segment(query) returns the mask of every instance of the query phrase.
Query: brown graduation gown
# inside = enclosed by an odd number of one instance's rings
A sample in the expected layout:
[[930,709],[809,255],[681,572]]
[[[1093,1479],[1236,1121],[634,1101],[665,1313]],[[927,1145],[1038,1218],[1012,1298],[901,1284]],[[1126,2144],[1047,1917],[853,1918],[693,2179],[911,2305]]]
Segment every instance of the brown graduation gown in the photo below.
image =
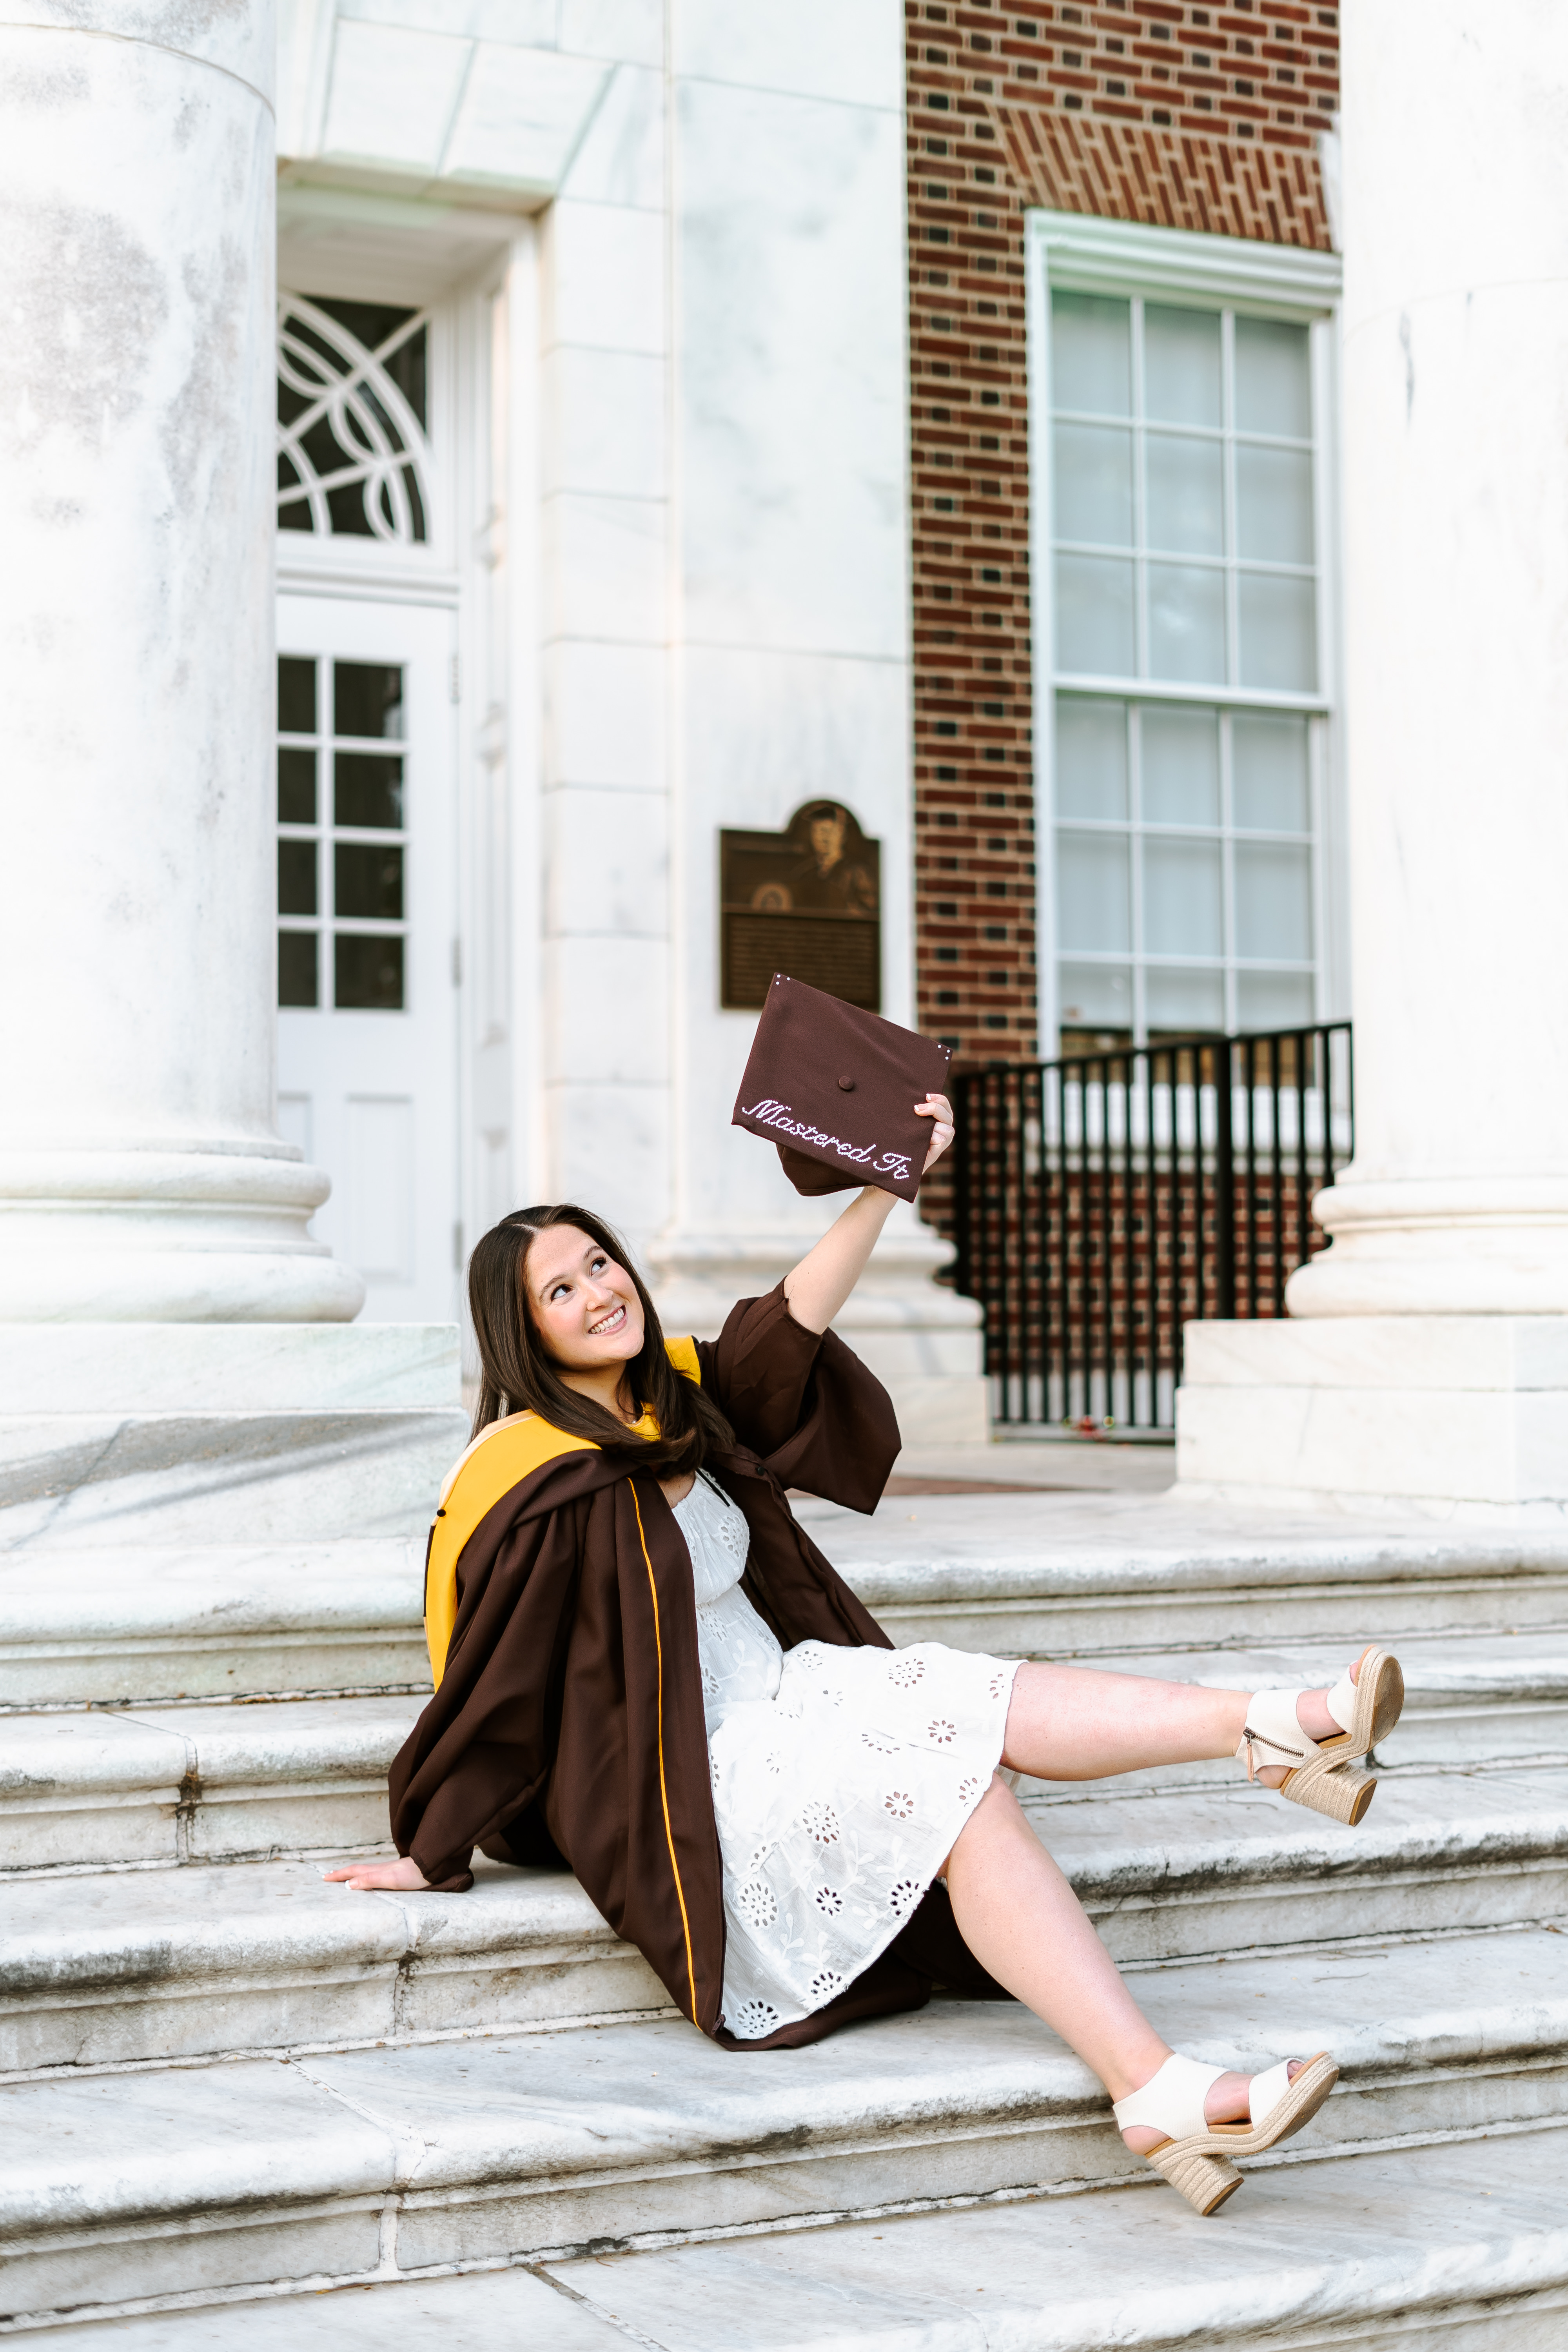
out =
[[[759,2049],[814,2041],[855,2017],[921,2005],[933,1979],[976,1997],[1005,1997],[961,1943],[943,1887],[934,1887],[891,1948],[831,2005],[760,2042],[736,2042],[720,2025],[725,1942],[721,1863],[712,1809],[691,1568],[685,1542],[656,1481],[631,1474],[626,1458],[594,1450],[565,1453],[521,1479],[482,1517],[458,1559],[458,1609],[441,1684],[391,1768],[394,1841],[436,1886],[467,1884],[473,1847],[520,1862],[565,1861],[612,1927],[640,1948],[681,2011],[729,2048]],[[793,1485],[866,1513],[875,1508],[901,1441],[887,1392],[835,1334],[813,1334],[790,1318],[781,1286],[766,1297],[739,1302],[716,1342],[697,1343],[702,1381],[734,1429],[738,1444],[706,1465],[747,1517],[752,1546],[742,1589],[785,1649],[810,1638],[838,1645],[893,1645],[791,1514],[784,1489]]]

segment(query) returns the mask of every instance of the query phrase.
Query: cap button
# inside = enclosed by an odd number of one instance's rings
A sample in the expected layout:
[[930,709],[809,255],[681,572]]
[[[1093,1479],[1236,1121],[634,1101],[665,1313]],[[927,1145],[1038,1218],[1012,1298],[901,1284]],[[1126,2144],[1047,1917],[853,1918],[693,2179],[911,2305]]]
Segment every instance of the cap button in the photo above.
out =
[[837,1080],[839,1089],[846,1092],[849,1092],[855,1089],[855,1081],[851,1076],[842,1076]]

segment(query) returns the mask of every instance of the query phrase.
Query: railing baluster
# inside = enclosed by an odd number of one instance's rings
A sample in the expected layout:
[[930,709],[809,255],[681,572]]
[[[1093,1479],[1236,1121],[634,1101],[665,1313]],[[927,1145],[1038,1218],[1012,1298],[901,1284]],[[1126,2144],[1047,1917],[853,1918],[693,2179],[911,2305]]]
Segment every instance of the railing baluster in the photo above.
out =
[[1058,1397],[1050,1393],[1051,1366],[1064,1366],[1068,1342],[1066,1306],[1067,1253],[1066,1244],[1065,1091],[1063,1072],[1059,1064],[1049,1066],[1053,1108],[1051,1134],[1051,1202],[1052,1231],[1050,1313],[1051,1350],[1046,1368],[1047,1385],[1043,1409],[1047,1422],[1067,1418],[1066,1371],[1056,1372],[1062,1388]]
[[1067,1412],[1069,1418],[1087,1410],[1087,1389],[1075,1394],[1075,1384],[1080,1366],[1087,1384],[1087,1339],[1085,1315],[1087,1304],[1082,1270],[1087,1226],[1088,1186],[1086,1143],[1088,1118],[1087,1065],[1080,1062],[1077,1071],[1078,1125],[1076,1181],[1068,1192],[1072,1212],[1069,1232],[1076,1247],[1069,1255],[1069,1266],[1075,1255],[1079,1267],[1076,1298],[1070,1300],[1072,1342],[1068,1361],[1068,1398]]
[[1235,1319],[1237,1313],[1237,1288],[1232,1058],[1231,1042],[1227,1039],[1214,1044],[1216,1117],[1215,1165],[1217,1214],[1215,1221],[1215,1290],[1219,1319]]
[[[1298,1057],[1298,1127],[1296,1189],[1296,1264],[1304,1263],[1310,1252],[1310,1166],[1309,1136],[1310,1101],[1307,1053],[1310,1036],[1311,1047],[1311,1085],[1316,1086],[1326,1077],[1328,1059],[1324,1031],[1300,1032],[1295,1040]],[[1326,1108],[1326,1087],[1322,1088]]]
[[1120,1095],[1123,1128],[1121,1193],[1122,1237],[1122,1276],[1121,1307],[1121,1349],[1125,1391],[1125,1420],[1130,1426],[1136,1423],[1136,1323],[1135,1302],[1133,1101],[1134,1063],[1131,1051],[1121,1066]]
[[[1277,1318],[1284,1314],[1284,1291],[1285,1280],[1283,1227],[1283,1150],[1280,1129],[1283,1057],[1283,1040],[1271,1038],[1268,1043],[1270,1097],[1271,1209],[1271,1286],[1274,1314]],[[1300,1101],[1300,1065],[1297,1061],[1298,1097]]]

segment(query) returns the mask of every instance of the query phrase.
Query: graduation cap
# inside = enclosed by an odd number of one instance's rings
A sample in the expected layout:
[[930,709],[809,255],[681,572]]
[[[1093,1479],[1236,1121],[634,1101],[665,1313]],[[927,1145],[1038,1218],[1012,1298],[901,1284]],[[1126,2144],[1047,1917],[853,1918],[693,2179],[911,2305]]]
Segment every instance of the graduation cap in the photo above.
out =
[[791,978],[775,972],[758,1025],[731,1122],[776,1145],[784,1172],[802,1195],[825,1194],[870,1184],[912,1202],[917,1194],[933,1123],[914,1114],[913,1105],[947,1087],[952,1049]]

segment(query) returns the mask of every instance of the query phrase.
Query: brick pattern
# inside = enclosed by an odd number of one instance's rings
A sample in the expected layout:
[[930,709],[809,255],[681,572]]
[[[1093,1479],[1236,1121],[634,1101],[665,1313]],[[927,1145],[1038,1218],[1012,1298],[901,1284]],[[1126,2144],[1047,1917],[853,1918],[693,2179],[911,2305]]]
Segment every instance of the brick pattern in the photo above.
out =
[[[1036,205],[1323,248],[1329,241],[1315,149],[1337,100],[1337,11],[1265,0],[1205,9],[1162,0],[1089,5],[907,0],[907,58],[912,415],[917,995],[921,1028],[955,1042],[960,1064],[1034,1057],[1036,940],[1023,211]],[[927,1213],[944,1223],[945,1190],[934,1184]]]

